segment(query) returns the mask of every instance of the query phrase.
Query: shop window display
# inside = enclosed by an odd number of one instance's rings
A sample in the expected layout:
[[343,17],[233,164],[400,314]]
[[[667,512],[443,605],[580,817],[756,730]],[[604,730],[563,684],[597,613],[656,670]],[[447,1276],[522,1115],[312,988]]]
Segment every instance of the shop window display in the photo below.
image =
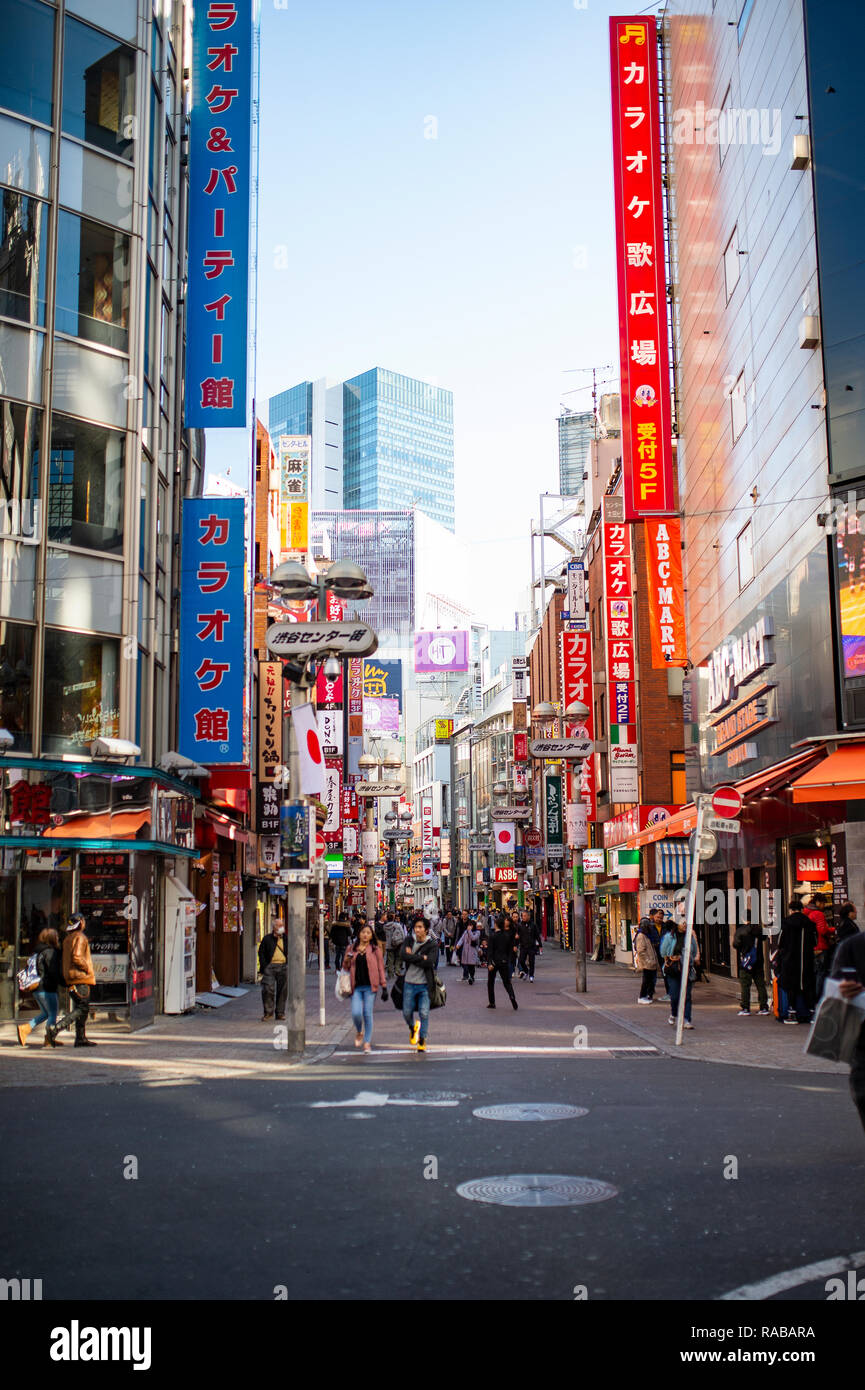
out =
[[87,752],[91,741],[100,736],[117,737],[119,733],[119,644],[114,640],[68,632],[45,629],[45,665],[46,677],[43,722],[43,750],[46,754]]

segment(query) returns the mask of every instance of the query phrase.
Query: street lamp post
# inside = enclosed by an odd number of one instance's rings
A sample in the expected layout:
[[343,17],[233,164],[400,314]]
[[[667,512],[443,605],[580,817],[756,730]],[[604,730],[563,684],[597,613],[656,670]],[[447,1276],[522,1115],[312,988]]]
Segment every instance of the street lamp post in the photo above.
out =
[[[288,983],[286,1007],[286,1055],[290,1060],[304,1055],[306,1037],[306,914],[307,882],[299,882],[286,885],[286,952]],[[327,590],[346,600],[362,601],[373,596],[373,591],[363,571],[351,561],[337,560],[325,573],[313,578],[299,561],[288,561],[276,567],[269,577],[269,584],[285,598],[300,601],[316,600],[316,617],[326,615]],[[290,712],[305,702],[315,679],[315,669],[310,659],[302,663],[289,660],[283,662],[284,673],[288,677]],[[300,778],[298,751],[293,719],[288,717],[286,762],[290,792],[296,794]],[[319,972],[323,972],[323,952],[319,949]]]
[[[574,849],[573,876],[573,903],[576,992],[585,993],[587,986],[585,944],[585,898],[583,872],[583,854],[581,846]],[[566,708],[563,716],[559,716],[554,706],[548,702],[539,703],[532,711],[533,721],[545,723],[555,719],[558,737],[562,738],[564,722],[581,724],[590,714],[589,707],[580,701],[575,701]],[[568,762],[577,760],[564,759]]]
[[[402,768],[402,757],[389,752],[380,760],[370,754],[364,753],[359,760],[358,765],[366,780],[372,780],[371,773],[376,772],[377,776],[375,780],[385,780],[389,771]],[[366,917],[368,924],[375,920],[375,862],[367,862],[365,866],[366,880]],[[374,795],[365,797],[365,831],[368,836],[375,833],[374,814]]]

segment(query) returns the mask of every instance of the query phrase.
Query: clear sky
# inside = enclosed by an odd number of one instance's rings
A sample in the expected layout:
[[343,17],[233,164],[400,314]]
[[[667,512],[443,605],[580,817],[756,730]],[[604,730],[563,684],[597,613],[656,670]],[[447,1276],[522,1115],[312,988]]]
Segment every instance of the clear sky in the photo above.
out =
[[311,4],[262,0],[258,414],[267,423],[267,397],[303,379],[341,379],[378,365],[446,386],[454,391],[457,533],[473,545],[473,603],[482,619],[508,627],[530,581],[528,533],[540,493],[558,487],[555,418],[561,402],[585,408],[590,395],[564,395],[591,379],[567,370],[614,363],[617,351],[607,18],[624,8],[595,0],[578,9],[571,0],[321,0]]

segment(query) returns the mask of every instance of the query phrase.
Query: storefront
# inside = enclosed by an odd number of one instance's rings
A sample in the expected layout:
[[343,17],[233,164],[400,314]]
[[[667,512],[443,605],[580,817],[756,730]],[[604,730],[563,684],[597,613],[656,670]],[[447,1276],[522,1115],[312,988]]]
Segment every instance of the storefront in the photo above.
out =
[[161,1006],[166,877],[194,856],[193,835],[194,790],[157,769],[125,767],[117,764],[35,759],[25,765],[4,766],[0,776],[0,1021],[31,1011],[32,1001],[19,996],[15,976],[36,948],[40,932],[50,926],[62,934],[73,911],[80,911],[86,918],[96,981],[92,996],[92,1011],[135,1028],[146,1025]]

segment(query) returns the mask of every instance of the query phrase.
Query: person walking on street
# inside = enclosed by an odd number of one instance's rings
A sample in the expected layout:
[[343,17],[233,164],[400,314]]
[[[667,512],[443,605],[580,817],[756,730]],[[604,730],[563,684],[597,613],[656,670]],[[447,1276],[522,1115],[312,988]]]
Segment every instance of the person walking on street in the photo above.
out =
[[[428,936],[427,921],[422,917],[415,922],[413,943],[406,941],[401,950],[401,960],[404,964],[405,972],[403,991],[403,1016],[409,1028],[411,1045],[421,1052],[426,1051],[431,995],[434,983],[437,958],[437,947],[434,939]],[[419,1017],[416,1023],[412,1017],[416,1011]]]
[[652,940],[651,923],[649,918],[643,918],[633,936],[634,967],[642,972],[641,988],[637,1003],[642,1004],[653,1004],[659,964],[658,953]]
[[[832,978],[839,981],[839,992],[844,999],[851,999],[861,993],[865,985],[865,934],[858,930],[855,934],[844,937],[836,951],[832,969]],[[865,1130],[865,1026],[860,1032],[850,1068],[849,1081],[851,1094],[862,1124]]]
[[334,962],[336,973],[340,971],[343,959],[351,934],[351,930],[348,918],[342,911],[330,928],[330,938],[334,948]]
[[469,917],[467,909],[463,911],[458,929],[458,939],[454,950],[454,954],[463,968],[462,980],[467,981],[473,985],[475,981],[475,970],[478,963],[478,949],[481,938],[481,933],[476,924]]
[[529,910],[524,908],[519,912],[518,941],[519,953],[518,960],[520,977],[524,979],[528,977],[530,982],[534,982],[534,974],[536,951],[540,944],[539,928],[533,919]]
[[38,989],[34,991],[33,996],[39,1005],[39,1013],[29,1021],[17,1025],[18,1041],[24,1047],[29,1036],[43,1021],[47,1024],[42,1046],[64,1046],[51,1036],[51,1030],[57,1021],[58,1011],[58,990],[63,980],[62,971],[62,958],[58,933],[54,928],[46,927],[41,930],[38,937],[37,966],[40,981]]
[[285,952],[285,927],[281,920],[274,919],[270,932],[263,937],[259,947],[258,959],[261,976],[262,1005],[263,1009],[262,1021],[267,1021],[274,1018],[274,1008],[276,1020],[284,1020],[287,994],[287,960]]
[[92,1047],[97,1045],[86,1037],[86,1021],[89,1013],[90,990],[95,984],[91,953],[86,933],[85,919],[80,913],[72,914],[62,948],[62,970],[65,981],[69,987],[72,1007],[53,1025],[46,1025],[46,1036],[52,1046],[56,1045],[56,1035],[71,1024],[75,1027],[75,1047]]
[[488,994],[488,1008],[495,1008],[495,985],[496,975],[500,976],[514,1010],[518,1010],[518,1004],[515,996],[511,979],[511,962],[515,957],[517,948],[513,929],[502,914],[497,914],[488,950],[487,978]]
[[446,914],[442,924],[442,946],[445,952],[445,958],[448,965],[452,965],[453,949],[455,944],[456,934],[456,920],[453,912],[450,908]]
[[[666,947],[669,952],[664,958],[666,977],[671,1010],[668,1022],[672,1025],[676,1024],[682,985],[682,964],[686,935],[686,931],[676,931],[671,950],[671,933],[665,935],[662,944],[662,950]],[[688,977],[686,984],[684,1015],[684,1028],[693,1029],[692,1016],[692,985],[695,978],[700,958],[699,947],[696,935],[692,934],[692,938]]]
[[787,994],[788,1008],[784,1024],[809,1023],[815,1002],[815,968],[814,955],[817,939],[817,929],[813,921],[802,909],[800,900],[794,897],[791,901],[788,916],[783,919],[778,948],[781,986]]
[[824,910],[825,900],[824,894],[816,893],[811,898],[809,906],[804,911],[815,925],[817,937],[814,960],[815,968],[815,1001],[821,997],[825,980],[829,976],[836,940],[835,928],[828,923]]
[[837,935],[839,946],[841,942],[857,935],[861,931],[856,916],[856,908],[851,902],[845,902],[840,909]]
[[352,1018],[356,1031],[355,1048],[363,1047],[364,1053],[370,1053],[373,1033],[373,1021],[374,1001],[377,992],[386,988],[386,975],[383,957],[373,926],[371,922],[361,927],[357,940],[348,947],[343,962],[343,970],[349,971],[351,979],[351,1002]]
[[405,930],[399,920],[392,916],[386,925],[386,943],[385,968],[387,977],[395,977],[398,972],[401,948],[406,936]]
[[739,925],[734,935],[733,944],[738,956],[738,969],[740,984],[740,1004],[739,1017],[750,1016],[750,998],[752,983],[756,990],[759,1015],[766,1016],[770,1015],[764,971],[763,946],[763,936],[759,927],[746,922]]

